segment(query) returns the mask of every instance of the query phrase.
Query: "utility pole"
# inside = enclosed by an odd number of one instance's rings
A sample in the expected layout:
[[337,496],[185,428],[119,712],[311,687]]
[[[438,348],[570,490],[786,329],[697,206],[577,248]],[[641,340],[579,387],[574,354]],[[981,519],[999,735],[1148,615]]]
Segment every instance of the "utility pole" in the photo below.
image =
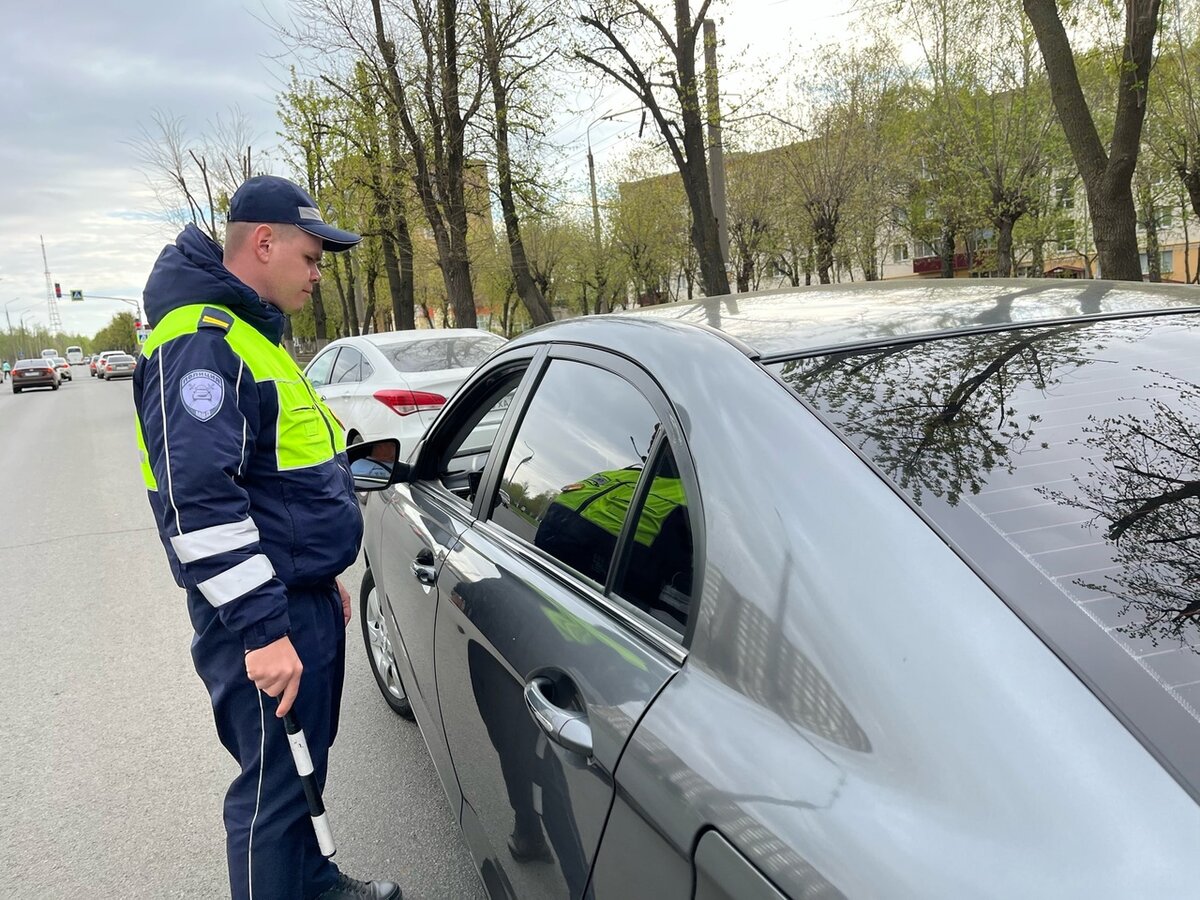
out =
[[39,235],[44,264],[47,292],[47,302],[49,310],[49,327],[51,334],[59,333],[63,330],[62,321],[58,309],[55,288],[49,268],[43,238]]
[[712,19],[705,19],[703,25],[705,60],[707,115],[707,137],[709,148],[709,174],[711,198],[718,229],[718,239],[722,259],[727,269],[729,264],[729,242],[727,214],[725,172],[720,117],[718,76],[716,53],[717,41],[715,23]]

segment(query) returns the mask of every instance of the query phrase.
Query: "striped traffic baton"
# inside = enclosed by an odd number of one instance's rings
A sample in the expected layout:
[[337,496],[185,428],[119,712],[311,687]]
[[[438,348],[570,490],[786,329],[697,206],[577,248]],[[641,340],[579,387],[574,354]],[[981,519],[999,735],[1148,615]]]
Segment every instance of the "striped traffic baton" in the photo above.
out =
[[302,784],[320,851],[325,858],[332,857],[336,850],[331,829],[314,772],[314,768],[302,728],[290,710],[282,718],[294,761]]

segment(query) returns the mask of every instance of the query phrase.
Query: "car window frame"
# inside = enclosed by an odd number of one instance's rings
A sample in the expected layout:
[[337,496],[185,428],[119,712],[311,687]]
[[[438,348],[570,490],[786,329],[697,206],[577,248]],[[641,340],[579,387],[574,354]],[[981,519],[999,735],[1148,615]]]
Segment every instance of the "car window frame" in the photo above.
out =
[[[528,372],[517,392],[494,443],[475,499],[470,527],[478,528],[579,594],[604,613],[681,663],[691,646],[699,616],[706,559],[706,537],[699,479],[680,419],[660,385],[645,369],[624,355],[580,344],[550,344]],[[584,577],[550,555],[492,521],[484,504],[496,496],[503,470],[532,397],[553,360],[571,361],[603,369],[625,380],[648,401],[662,428],[651,453],[656,452],[662,440],[667,441],[673,452],[688,503],[689,526],[692,532],[692,596],[687,626],[683,635],[655,621],[612,589],[636,527],[633,515],[627,513],[602,590],[598,591]],[[651,482],[649,467],[641,475],[629,507],[640,511]],[[648,453],[647,460],[657,459]]]
[[[364,354],[356,347],[348,344],[340,347],[336,358],[330,371],[330,380],[326,382],[326,386],[336,386],[349,385],[361,383],[362,379],[361,373]],[[355,373],[355,378],[344,378],[334,379],[334,376],[345,355],[349,359],[348,353],[357,356],[357,361],[353,364],[352,368],[347,370],[345,374]]]
[[[503,447],[511,421],[527,396],[538,366],[538,360],[545,355],[545,348],[539,345],[526,345],[490,359],[487,365],[478,369],[454,394],[420,439],[411,456],[412,462],[411,486],[439,499],[467,521],[475,521],[480,507],[480,499],[487,481],[487,472],[495,457],[497,448]],[[461,426],[475,410],[474,402],[481,391],[491,391],[489,383],[518,368],[523,368],[521,379],[495,437],[475,498],[469,506],[442,484],[439,468],[446,446],[457,437]]]
[[317,362],[324,356],[328,354],[331,358],[329,373],[331,376],[336,363],[336,359],[342,349],[342,345],[327,347],[315,356],[304,369],[304,377],[316,388],[328,386],[331,382],[327,380],[320,383],[320,384],[313,382],[309,374]]

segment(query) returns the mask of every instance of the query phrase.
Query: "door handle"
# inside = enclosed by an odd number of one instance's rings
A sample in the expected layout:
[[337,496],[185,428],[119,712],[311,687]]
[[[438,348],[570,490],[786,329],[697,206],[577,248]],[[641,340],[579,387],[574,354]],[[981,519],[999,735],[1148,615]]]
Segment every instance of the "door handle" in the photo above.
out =
[[593,751],[593,735],[585,714],[563,709],[551,702],[546,693],[552,686],[552,681],[545,677],[534,677],[525,685],[524,694],[525,701],[537,724],[550,740],[568,750],[590,758]]
[[421,550],[411,564],[411,571],[418,581],[426,585],[434,585],[436,581],[435,559],[431,550],[426,548]]

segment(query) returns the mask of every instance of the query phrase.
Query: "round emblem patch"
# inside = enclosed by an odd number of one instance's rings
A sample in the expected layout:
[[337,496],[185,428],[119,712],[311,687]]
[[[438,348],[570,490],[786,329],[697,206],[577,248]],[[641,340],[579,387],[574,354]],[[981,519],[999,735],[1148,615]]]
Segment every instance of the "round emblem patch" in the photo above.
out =
[[224,382],[220,375],[208,370],[198,369],[188,373],[181,378],[179,387],[181,399],[186,409],[192,416],[201,421],[206,421],[214,417],[221,407],[225,392]]

